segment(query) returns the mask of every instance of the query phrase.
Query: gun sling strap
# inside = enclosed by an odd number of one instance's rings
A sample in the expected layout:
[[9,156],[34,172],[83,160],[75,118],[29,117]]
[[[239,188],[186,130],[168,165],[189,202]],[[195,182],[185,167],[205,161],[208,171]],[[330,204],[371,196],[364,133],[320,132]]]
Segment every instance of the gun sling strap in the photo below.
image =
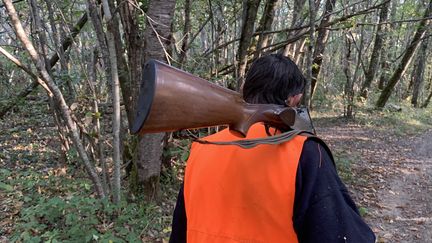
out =
[[287,132],[286,132],[276,135],[263,138],[252,139],[238,140],[225,142],[223,141],[208,141],[200,139],[196,139],[195,141],[202,144],[225,145],[236,145],[246,149],[249,149],[261,144],[279,144],[290,140],[296,136],[296,135],[300,135],[310,137],[316,137],[315,135],[310,132],[306,131],[298,130],[292,130]]

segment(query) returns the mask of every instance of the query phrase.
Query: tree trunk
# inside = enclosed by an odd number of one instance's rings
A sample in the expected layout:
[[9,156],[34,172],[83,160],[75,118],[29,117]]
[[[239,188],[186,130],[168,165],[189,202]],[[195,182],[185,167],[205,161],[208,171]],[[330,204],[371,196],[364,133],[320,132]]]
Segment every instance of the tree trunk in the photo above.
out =
[[387,21],[390,2],[388,2],[382,6],[380,11],[379,20],[375,36],[375,40],[373,49],[371,57],[367,71],[365,74],[365,80],[361,88],[360,92],[360,96],[367,100],[368,95],[368,91],[378,69],[379,59],[381,55],[381,51],[383,50],[383,46],[385,35],[386,35],[385,26],[383,23]]
[[117,56],[115,43],[114,36],[115,29],[113,23],[113,18],[109,5],[108,0],[102,0],[103,10],[106,17],[107,27],[106,37],[109,55],[110,67],[111,75],[113,114],[112,124],[113,136],[113,160],[114,164],[113,183],[112,189],[113,195],[113,202],[117,204],[120,202],[121,196],[121,177],[120,170],[122,163],[120,148],[120,127],[121,123],[120,104],[120,84],[118,72],[117,61]]
[[269,37],[269,35],[261,32],[266,31],[270,31],[272,26],[273,20],[274,20],[276,7],[278,3],[278,0],[267,0],[265,7],[264,12],[262,16],[258,27],[256,31],[259,35],[257,43],[255,48],[255,52],[254,57],[255,59],[261,56],[262,52],[261,49],[267,45]]
[[[120,73],[127,74],[128,79],[120,79],[121,90],[124,103],[125,104],[129,127],[132,125],[135,118],[135,113],[138,100],[142,71],[142,67],[144,63],[144,57],[143,53],[144,49],[144,39],[141,33],[143,32],[140,26],[140,10],[136,8],[132,2],[125,2],[119,6],[120,10],[120,15],[124,33],[125,47],[127,55],[127,61],[119,61],[119,63],[123,63],[120,67]],[[138,157],[137,152],[138,138],[134,136],[124,142],[123,159],[128,165],[126,168],[126,172],[128,176],[129,184],[129,192],[134,193],[138,193],[139,186],[138,183],[138,172],[137,174]],[[145,8],[148,6],[141,6]]]
[[183,33],[183,38],[180,52],[179,61],[179,62],[182,67],[185,61],[186,61],[187,55],[187,51],[189,43],[189,36],[191,32],[191,23],[190,14],[191,8],[190,10],[191,4],[191,0],[185,0],[184,10],[185,18]]
[[[382,91],[387,83],[386,82],[388,81],[391,70],[391,65],[390,61],[393,57],[392,58],[392,53],[389,49],[389,47],[391,47],[395,46],[395,39],[393,38],[384,37],[383,41],[383,45],[380,54],[381,55],[380,59],[380,65],[381,73],[379,79],[378,85],[378,89]],[[390,21],[395,20],[397,12],[398,5],[398,1],[391,1],[390,14],[389,19],[390,17]],[[385,25],[383,27],[383,32],[387,33],[389,35],[394,28],[395,30],[395,24],[391,23],[393,24]]]
[[311,80],[313,77],[312,69],[313,57],[314,50],[315,36],[315,28],[316,10],[315,1],[313,0],[309,0],[309,6],[310,20],[309,25],[310,27],[309,34],[308,55],[306,61],[307,76],[306,81],[305,88],[303,96],[303,103],[306,107],[310,107],[311,105]]
[[[312,98],[317,86],[318,75],[319,75],[323,59],[323,57],[330,31],[328,28],[319,28],[313,56],[312,70],[311,85],[311,98]],[[327,0],[326,2],[322,20],[321,21],[320,26],[323,26],[330,22],[331,18],[331,13],[335,5],[336,0]]]
[[[104,141],[102,133],[103,129],[102,125],[100,122],[100,117],[96,115],[95,120],[95,128],[96,140],[98,155],[99,163],[102,168],[102,181],[104,189],[107,195],[111,194],[110,193],[109,175],[107,162],[105,156],[105,150]],[[97,58],[97,50],[95,49],[91,54],[87,69],[88,73],[88,77],[87,81],[90,89],[93,100],[93,106],[95,115],[100,113],[99,109],[99,105],[100,101],[97,94],[100,94],[102,91],[96,86],[97,80],[97,75],[96,66],[98,61]]]
[[[306,2],[305,0],[294,0],[292,15],[292,21],[290,27],[291,28],[300,27],[302,23],[304,19],[305,18],[301,18],[301,14],[303,11],[304,6]],[[297,43],[289,43],[284,46],[283,55],[286,56],[290,56],[295,59],[300,59],[296,57],[295,58],[294,51],[295,50],[299,48],[296,48]],[[290,32],[286,32],[287,38],[288,38],[294,34]]]
[[413,92],[412,96],[411,103],[414,107],[418,107],[418,101],[421,88],[423,84],[425,67],[426,66],[426,62],[428,43],[428,38],[427,38],[422,41],[422,43],[417,54],[416,66],[413,79]]
[[237,60],[239,64],[238,69],[237,85],[236,89],[240,90],[243,84],[244,80],[244,76],[246,72],[248,56],[248,50],[254,31],[254,26],[260,2],[260,0],[244,0],[243,2],[242,29],[239,43],[238,56]]
[[401,61],[391,77],[388,83],[382,92],[376,104],[376,108],[383,108],[387,102],[395,86],[406,69],[421,39],[424,35],[426,28],[430,21],[431,20],[427,18],[432,14],[432,0],[430,0],[424,14],[423,18],[419,23],[413,38],[411,41],[404,54]]
[[352,42],[348,36],[347,37],[347,33],[344,38],[345,39],[345,43],[344,47],[345,51],[345,57],[343,60],[343,71],[345,75],[346,79],[346,82],[344,90],[345,106],[345,111],[344,113],[345,117],[349,118],[349,119],[353,118],[353,111],[354,89],[354,79],[351,74],[351,64],[352,60],[351,56],[352,50],[351,51]]
[[427,98],[422,105],[421,108],[426,108],[430,102],[430,101],[432,98],[432,76],[430,76],[429,81],[429,94]]
[[[148,61],[150,59],[155,59],[163,61],[169,61],[167,54],[169,51],[172,32],[171,25],[173,18],[175,4],[175,0],[153,0],[149,2],[147,13],[146,29],[144,33],[144,61]],[[138,142],[136,166],[138,177],[138,182],[141,183],[145,196],[148,200],[152,200],[158,197],[162,150],[164,142],[165,133],[159,133],[157,134],[147,134],[140,137]],[[140,82],[141,78],[136,81]]]

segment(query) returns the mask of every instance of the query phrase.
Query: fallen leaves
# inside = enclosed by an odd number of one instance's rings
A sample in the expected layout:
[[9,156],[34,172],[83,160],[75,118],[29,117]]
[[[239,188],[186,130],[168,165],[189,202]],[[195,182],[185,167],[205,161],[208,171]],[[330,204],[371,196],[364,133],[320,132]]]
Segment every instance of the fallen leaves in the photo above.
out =
[[351,162],[349,178],[344,180],[352,193],[355,201],[359,207],[367,209],[366,220],[373,228],[378,237],[376,242],[424,242],[424,239],[432,239],[431,231],[432,221],[425,219],[424,215],[432,215],[432,207],[430,203],[432,199],[432,130],[419,136],[405,136],[402,132],[384,128],[385,124],[377,126],[355,126],[342,122],[333,120],[333,123],[323,123],[317,122],[318,132],[331,147],[336,159],[349,157]]

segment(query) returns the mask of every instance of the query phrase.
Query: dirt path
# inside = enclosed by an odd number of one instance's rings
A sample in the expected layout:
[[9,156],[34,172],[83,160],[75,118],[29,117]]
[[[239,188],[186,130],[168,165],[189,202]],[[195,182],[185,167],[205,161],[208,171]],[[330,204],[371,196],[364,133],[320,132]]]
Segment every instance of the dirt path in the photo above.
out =
[[352,170],[346,182],[358,206],[366,213],[364,217],[371,226],[378,237],[378,242],[432,242],[432,129],[418,136],[406,137],[401,136],[397,131],[388,131],[375,129],[350,123],[345,123],[335,119],[318,121],[318,132],[329,145],[339,159],[339,164],[350,160]]

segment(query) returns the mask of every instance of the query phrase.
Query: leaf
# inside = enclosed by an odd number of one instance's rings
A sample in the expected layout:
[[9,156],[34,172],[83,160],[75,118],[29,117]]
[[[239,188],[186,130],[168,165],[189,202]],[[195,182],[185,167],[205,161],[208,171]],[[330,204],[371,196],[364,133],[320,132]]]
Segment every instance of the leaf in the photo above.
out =
[[13,186],[6,184],[2,182],[0,182],[0,189],[6,191],[6,192],[10,192],[13,191]]
[[11,175],[12,172],[6,169],[0,169],[0,173],[2,176],[9,177],[7,176]]
[[189,153],[188,152],[184,152],[181,157],[182,162],[183,161],[187,161],[188,157],[189,157]]
[[71,104],[70,108],[72,111],[76,110],[77,106],[78,108],[78,103],[75,103]]
[[99,112],[95,112],[94,115],[95,118],[98,119],[101,117],[101,113]]

